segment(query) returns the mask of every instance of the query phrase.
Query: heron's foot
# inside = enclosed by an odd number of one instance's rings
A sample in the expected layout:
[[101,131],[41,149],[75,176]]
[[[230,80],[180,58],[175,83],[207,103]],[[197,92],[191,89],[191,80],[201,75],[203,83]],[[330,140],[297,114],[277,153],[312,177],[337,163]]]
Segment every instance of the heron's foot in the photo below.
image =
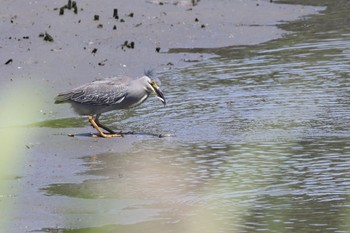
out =
[[97,130],[98,134],[98,135],[93,134],[93,137],[97,137],[100,136],[98,137],[109,138],[116,137],[120,137],[124,136],[122,134],[112,133],[105,133],[101,130],[99,126],[95,121],[91,115],[88,115],[88,119],[89,121],[96,130]]
[[102,137],[103,138],[108,138],[119,137],[123,137],[123,134],[110,134],[102,132],[102,133],[96,134],[92,134],[90,135],[94,138]]

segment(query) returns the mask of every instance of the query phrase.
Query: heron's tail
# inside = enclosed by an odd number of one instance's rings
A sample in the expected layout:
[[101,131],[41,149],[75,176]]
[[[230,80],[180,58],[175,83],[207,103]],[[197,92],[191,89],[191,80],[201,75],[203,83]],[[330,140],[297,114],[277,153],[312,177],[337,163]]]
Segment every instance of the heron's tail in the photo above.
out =
[[71,97],[71,93],[62,93],[58,94],[55,98],[55,102],[53,103],[57,104],[64,103],[68,101],[68,99],[69,101]]

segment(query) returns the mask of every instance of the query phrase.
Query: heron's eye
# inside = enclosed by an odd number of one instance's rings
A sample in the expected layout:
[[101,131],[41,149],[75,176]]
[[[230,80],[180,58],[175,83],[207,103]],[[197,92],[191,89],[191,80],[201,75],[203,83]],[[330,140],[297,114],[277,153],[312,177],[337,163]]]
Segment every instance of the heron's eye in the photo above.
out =
[[157,83],[156,85],[155,81],[152,80],[150,83],[150,85],[154,88],[158,87],[157,86]]

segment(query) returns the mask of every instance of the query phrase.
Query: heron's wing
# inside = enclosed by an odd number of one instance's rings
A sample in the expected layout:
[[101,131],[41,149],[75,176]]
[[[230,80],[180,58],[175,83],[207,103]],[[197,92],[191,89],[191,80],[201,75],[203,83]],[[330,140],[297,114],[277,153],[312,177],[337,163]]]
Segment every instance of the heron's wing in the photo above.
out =
[[56,99],[56,103],[63,99],[65,100],[59,102],[70,101],[87,104],[94,105],[111,105],[119,103],[123,101],[127,94],[128,86],[130,78],[126,77],[116,77],[114,78],[106,79],[92,82],[76,88],[71,91],[65,93],[61,93]]

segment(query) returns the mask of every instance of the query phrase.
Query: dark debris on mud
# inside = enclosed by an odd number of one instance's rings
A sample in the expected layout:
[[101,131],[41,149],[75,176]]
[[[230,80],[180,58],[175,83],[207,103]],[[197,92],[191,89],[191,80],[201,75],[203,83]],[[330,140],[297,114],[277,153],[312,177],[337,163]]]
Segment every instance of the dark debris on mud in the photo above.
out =
[[[76,14],[78,14],[78,8],[77,3],[76,1],[68,0],[68,3],[65,5],[59,8],[59,15],[64,15],[64,11],[67,10],[74,10],[72,11]],[[56,10],[58,10],[58,8],[53,9]]]

